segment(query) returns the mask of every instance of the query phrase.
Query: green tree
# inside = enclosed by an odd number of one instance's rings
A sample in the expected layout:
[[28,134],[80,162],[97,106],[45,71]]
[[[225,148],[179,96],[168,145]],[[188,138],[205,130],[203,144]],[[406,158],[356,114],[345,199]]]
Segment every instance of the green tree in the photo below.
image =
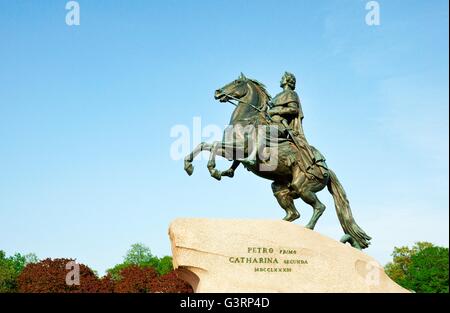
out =
[[6,256],[4,251],[0,250],[0,293],[10,292],[14,292],[17,288],[16,281],[16,276],[14,270]]
[[393,253],[392,252],[393,261],[389,263],[385,266],[385,271],[394,281],[398,282],[406,277],[408,272],[408,268],[411,262],[411,257],[416,254],[428,247],[432,247],[434,244],[427,242],[416,242],[412,249],[407,246],[395,247]]
[[386,273],[396,282],[400,285],[408,289],[418,292],[448,292],[448,248],[437,247],[428,242],[418,242],[411,248],[405,246],[399,247],[395,247],[392,255],[394,260],[385,266]]
[[172,257],[168,256],[164,256],[164,257],[159,259],[159,263],[157,269],[156,268],[157,272],[161,275],[163,275],[167,274],[173,270],[173,266]]
[[172,258],[168,256],[163,257],[161,259],[156,256],[152,254],[150,248],[141,243],[133,244],[124,257],[124,261],[121,263],[116,265],[112,268],[107,270],[107,273],[111,275],[114,280],[121,280],[120,272],[124,269],[134,265],[145,268],[150,267],[154,268],[158,274],[163,275],[169,273],[173,269],[172,262]]
[[29,254],[24,255],[25,261],[26,266],[28,264],[34,264],[39,262],[40,261],[36,254],[32,253],[27,253]]
[[15,292],[17,291],[17,279],[20,274],[28,263],[33,263],[39,262],[35,254],[22,255],[17,253],[12,256],[8,257],[7,258],[5,252],[0,250],[0,293]]
[[400,282],[404,287],[421,293],[449,293],[449,249],[441,247],[428,247],[419,252],[411,257],[411,262],[408,268],[407,274]]
[[126,268],[132,265],[124,263],[120,263],[111,268],[106,270],[107,274],[111,276],[112,280],[117,281],[121,279],[122,278],[120,274],[121,271]]
[[157,257],[152,254],[150,248],[140,243],[136,243],[131,246],[124,258],[124,264],[131,264],[141,266],[151,266],[155,268],[158,266],[159,260]]

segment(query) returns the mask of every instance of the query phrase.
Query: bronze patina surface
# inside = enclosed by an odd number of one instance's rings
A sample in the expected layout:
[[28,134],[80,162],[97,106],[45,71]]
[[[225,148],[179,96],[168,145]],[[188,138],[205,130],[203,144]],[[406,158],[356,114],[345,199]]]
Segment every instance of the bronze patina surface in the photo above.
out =
[[[215,99],[221,102],[231,102],[236,106],[230,121],[230,127],[225,130],[223,140],[210,143],[201,143],[185,158],[184,169],[190,176],[193,172],[192,160],[202,151],[210,151],[210,156],[207,167],[212,177],[219,180],[223,177],[233,177],[236,169],[242,163],[245,168],[258,176],[272,181],[272,191],[279,204],[286,212],[284,220],[291,222],[301,217],[294,204],[294,199],[300,198],[313,208],[313,215],[305,227],[313,229],[326,208],[318,199],[316,193],[327,187],[333,197],[338,217],[345,234],[340,241],[348,242],[354,247],[360,249],[368,248],[371,238],[355,223],[346,194],[335,173],[328,167],[322,154],[306,140],[302,124],[304,118],[299,97],[295,90],[297,81],[293,74],[286,72],[282,77],[280,86],[283,90],[272,99],[263,84],[242,74],[237,79],[215,91]],[[234,162],[230,168],[224,171],[217,170],[215,159],[217,155]]]

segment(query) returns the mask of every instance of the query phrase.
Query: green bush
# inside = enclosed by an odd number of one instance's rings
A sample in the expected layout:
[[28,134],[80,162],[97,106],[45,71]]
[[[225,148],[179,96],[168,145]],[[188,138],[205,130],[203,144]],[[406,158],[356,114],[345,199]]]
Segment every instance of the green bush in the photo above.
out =
[[17,292],[18,288],[17,279],[27,264],[39,262],[37,258],[34,254],[22,255],[18,253],[12,256],[7,257],[4,251],[0,250],[0,293],[6,293]]
[[40,262],[34,254],[22,255],[18,253],[8,258],[0,249],[0,293],[22,292],[26,293],[65,292],[82,292],[89,293],[100,292],[104,293],[115,292],[163,292],[167,293],[180,292],[192,292],[192,288],[178,277],[173,269],[172,258],[168,256],[160,258],[153,255],[148,247],[139,243],[131,246],[124,258],[123,262],[108,270],[106,276],[99,278],[96,272],[80,263],[80,279],[81,285],[71,286],[66,285],[66,277],[67,273],[66,264],[73,259],[46,259]]
[[407,275],[403,279],[401,283],[404,287],[421,293],[449,293],[449,252],[448,248],[438,247],[429,247],[412,256]]
[[135,243],[137,244],[133,244],[124,257],[124,261],[121,263],[116,265],[112,268],[107,270],[107,273],[111,275],[112,279],[116,280],[120,280],[121,277],[120,272],[125,269],[132,266],[138,266],[144,268],[150,267],[156,270],[159,275],[163,275],[173,271],[172,258],[168,256],[161,258],[153,255],[148,247],[140,243]]
[[449,252],[448,248],[434,246],[433,244],[426,242],[418,242],[411,248],[405,247],[394,248],[393,257],[393,261],[387,264],[385,268],[386,273],[397,283],[407,289],[420,293],[449,293]]

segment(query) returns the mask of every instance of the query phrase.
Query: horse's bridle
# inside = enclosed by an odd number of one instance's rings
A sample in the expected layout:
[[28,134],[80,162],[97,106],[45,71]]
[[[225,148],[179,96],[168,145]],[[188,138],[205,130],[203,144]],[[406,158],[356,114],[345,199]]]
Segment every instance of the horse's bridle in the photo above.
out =
[[[269,115],[268,116],[267,112],[262,109],[257,107],[252,104],[237,98],[227,93],[222,90],[220,90],[225,96],[231,99],[242,103],[247,105],[251,107],[259,112],[264,115],[264,117],[268,119],[269,121],[273,122],[273,121]],[[237,107],[239,105],[235,103],[228,99],[226,101]]]

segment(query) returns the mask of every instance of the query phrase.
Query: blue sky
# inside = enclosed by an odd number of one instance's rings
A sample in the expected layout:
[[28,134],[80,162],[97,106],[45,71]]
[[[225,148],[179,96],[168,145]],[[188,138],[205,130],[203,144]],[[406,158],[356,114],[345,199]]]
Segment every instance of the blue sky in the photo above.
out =
[[[175,139],[170,136],[171,127],[178,124],[192,128],[194,117],[201,117],[202,126],[227,124],[233,107],[213,101],[213,91],[234,79],[242,72],[265,83],[272,96],[279,91],[278,81],[285,70],[295,73],[305,116],[304,127],[308,140],[322,151],[346,190],[357,222],[373,237],[372,246],[365,251],[384,264],[389,260],[393,247],[425,240],[448,247],[449,227],[448,177],[449,145],[448,1],[380,1],[381,25],[369,27],[365,22],[365,1],[350,0],[302,1],[146,1],[80,0],[81,25],[69,27],[65,23],[65,1],[0,1],[0,248],[9,254],[34,252],[40,257],[73,257],[101,272],[119,262],[131,244],[142,241],[157,255],[171,254],[167,231],[170,221],[178,217],[255,218],[281,219],[283,214],[271,192],[270,184],[240,168],[233,179],[217,182],[209,176],[205,160],[196,162],[196,171],[191,178],[184,173],[182,161],[170,158],[170,148]],[[331,197],[326,190],[318,194],[327,209],[316,227],[317,231],[337,239],[343,236]],[[306,224],[312,212],[310,207],[298,200],[296,205],[303,217],[295,223]]]

